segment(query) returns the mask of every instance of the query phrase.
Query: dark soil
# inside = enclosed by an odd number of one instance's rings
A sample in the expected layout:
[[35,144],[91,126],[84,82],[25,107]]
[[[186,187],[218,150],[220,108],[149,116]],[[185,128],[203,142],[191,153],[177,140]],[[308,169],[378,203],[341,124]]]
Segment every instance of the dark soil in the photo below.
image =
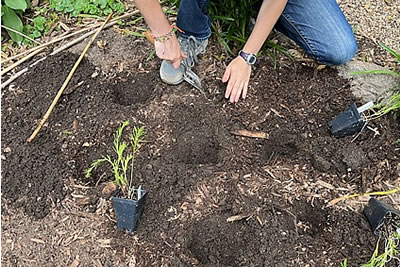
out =
[[[48,58],[17,81],[15,85],[2,92],[2,207],[4,216],[14,216],[14,209],[21,209],[34,221],[48,220],[51,212],[68,212],[73,209],[67,205],[78,193],[83,195],[81,200],[74,202],[80,212],[99,216],[102,222],[97,230],[102,235],[88,234],[97,240],[111,238],[110,250],[99,253],[96,243],[74,243],[81,256],[81,266],[91,266],[94,261],[86,260],[85,255],[96,255],[102,266],[124,266],[134,259],[138,266],[160,265],[187,266],[332,266],[347,258],[352,265],[366,262],[372,253],[376,241],[361,213],[326,207],[326,203],[340,193],[334,190],[312,189],[311,185],[321,180],[336,188],[350,188],[357,193],[383,180],[389,183],[398,179],[398,153],[399,123],[388,116],[372,122],[370,126],[379,128],[380,136],[366,129],[353,141],[354,136],[338,139],[331,137],[327,122],[358,100],[351,96],[348,81],[340,79],[333,68],[320,69],[284,59],[275,70],[269,58],[262,58],[253,71],[249,98],[234,105],[227,102],[223,97],[225,86],[218,79],[223,73],[223,63],[212,57],[210,49],[196,68],[206,88],[204,94],[184,83],[178,86],[167,86],[158,79],[158,60],[132,59],[121,72],[109,71],[116,68],[93,65],[84,59],[48,121],[31,144],[26,141],[47,109],[78,56],[67,52]],[[112,178],[108,168],[99,168],[90,182],[83,177],[83,171],[99,156],[113,153],[111,146],[114,132],[127,119],[132,125],[146,126],[146,143],[137,157],[135,181],[149,192],[139,227],[133,236],[117,230],[108,196],[101,195],[102,184]],[[233,136],[229,132],[236,129],[263,131],[269,134],[268,139],[255,139]],[[8,250],[3,259],[4,264],[22,261],[14,252]],[[240,221],[227,222],[228,217],[246,214]],[[139,43],[139,49],[149,51],[147,44]],[[66,265],[59,258],[55,265]],[[93,228],[79,227],[98,233]],[[36,263],[47,262],[41,257]],[[103,210],[103,201],[108,208]]]

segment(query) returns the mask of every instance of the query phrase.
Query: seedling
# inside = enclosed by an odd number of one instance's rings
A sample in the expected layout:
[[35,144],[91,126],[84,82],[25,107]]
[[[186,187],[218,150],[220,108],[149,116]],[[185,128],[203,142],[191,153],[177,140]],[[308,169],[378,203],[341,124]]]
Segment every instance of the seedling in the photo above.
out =
[[136,128],[138,127],[133,127],[132,131],[129,136],[129,143],[122,140],[124,129],[129,125],[129,121],[125,121],[117,130],[114,135],[113,148],[116,156],[112,157],[108,155],[94,161],[91,165],[92,166],[85,171],[85,177],[89,178],[94,170],[103,163],[108,163],[114,175],[114,182],[121,190],[124,196],[129,199],[134,199],[136,194],[137,199],[140,199],[141,188],[135,189],[133,182],[135,157],[141,147],[141,145],[144,141],[143,136],[144,138],[145,132],[144,127]]
[[[400,212],[387,204],[371,197],[368,204],[364,209],[364,213],[368,219],[374,234],[379,236],[373,254],[367,263],[361,265],[361,267],[384,267],[391,261],[395,261],[394,266],[400,266]],[[341,264],[342,267],[347,267],[347,258]],[[380,249],[381,242],[384,242],[384,248]]]
[[[379,236],[374,253],[368,262],[361,267],[379,267],[384,266],[393,259],[400,265],[399,253],[400,235],[400,212],[387,204],[371,197],[368,204],[364,209],[364,213],[367,217],[374,234]],[[379,245],[382,238],[385,245],[383,252],[379,255]]]
[[[400,233],[399,231],[396,231],[384,238],[385,245],[384,250],[380,255],[379,252],[379,248],[380,240],[381,238],[378,239],[374,252],[368,263],[361,265],[361,267],[382,267],[386,266],[386,264],[392,260],[393,260],[397,261],[397,264],[400,264],[400,259],[397,257],[400,255],[399,251]],[[398,230],[400,229],[399,227]]]

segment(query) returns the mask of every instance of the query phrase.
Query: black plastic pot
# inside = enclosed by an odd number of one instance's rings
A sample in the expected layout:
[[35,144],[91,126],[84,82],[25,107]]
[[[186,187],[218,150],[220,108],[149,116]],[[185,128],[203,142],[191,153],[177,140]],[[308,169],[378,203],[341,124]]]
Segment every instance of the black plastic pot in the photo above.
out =
[[357,133],[361,130],[365,123],[361,117],[359,113],[355,104],[353,104],[347,109],[341,113],[328,123],[328,125],[333,136],[340,138]]
[[112,200],[116,217],[117,223],[117,227],[122,230],[126,230],[130,232],[134,231],[138,224],[140,215],[142,214],[145,198],[147,195],[147,190],[141,190],[141,198],[137,200],[134,200],[117,197],[112,197]]
[[374,198],[371,198],[368,203],[368,206],[365,207],[363,211],[367,218],[374,234],[376,235],[380,235],[381,230],[381,226],[388,222],[387,221],[391,219],[398,220],[400,220],[400,211],[397,210],[385,203],[378,200]]

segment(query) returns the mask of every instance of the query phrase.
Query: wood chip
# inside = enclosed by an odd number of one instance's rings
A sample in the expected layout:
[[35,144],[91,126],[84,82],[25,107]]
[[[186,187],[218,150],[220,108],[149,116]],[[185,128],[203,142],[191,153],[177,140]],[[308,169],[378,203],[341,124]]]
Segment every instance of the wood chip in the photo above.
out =
[[80,263],[81,262],[77,259],[75,259],[70,266],[71,267],[78,267]]
[[261,131],[250,131],[245,129],[241,129],[239,130],[235,130],[231,131],[231,134],[244,137],[257,138],[261,138],[263,139],[268,138],[269,134]]
[[68,95],[72,93],[85,82],[83,81],[82,81],[78,83],[73,86],[68,87],[63,91],[62,95]]
[[321,186],[331,190],[334,190],[335,188],[334,186],[328,183],[321,180],[319,180],[316,182],[318,185],[322,185]]
[[42,239],[31,238],[30,240],[33,242],[43,244],[45,244],[45,241],[41,240]]
[[267,111],[269,112],[265,113],[263,117],[258,120],[251,123],[249,125],[250,128],[254,128],[259,125],[265,122],[270,114],[271,112],[272,111]]
[[281,118],[285,118],[285,116],[281,115],[278,111],[272,108],[270,108],[272,112],[276,115]]
[[227,222],[231,222],[238,221],[249,217],[253,214],[249,213],[244,213],[242,214],[241,214],[229,217],[228,219],[227,217]]
[[98,242],[100,247],[106,248],[110,248],[111,246],[111,239],[98,239],[97,242]]
[[345,197],[338,197],[340,198],[336,198],[328,202],[327,207],[330,207],[335,205],[339,202],[346,199]]
[[184,211],[187,210],[187,209],[189,205],[189,203],[187,202],[183,202],[180,208]]

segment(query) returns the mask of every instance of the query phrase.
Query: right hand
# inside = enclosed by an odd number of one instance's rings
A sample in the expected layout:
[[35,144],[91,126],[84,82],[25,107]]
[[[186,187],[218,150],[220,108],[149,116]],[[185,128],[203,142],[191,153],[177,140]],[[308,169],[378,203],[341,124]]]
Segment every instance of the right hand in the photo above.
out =
[[183,59],[187,57],[183,52],[181,49],[178,41],[175,34],[173,34],[170,38],[162,42],[156,41],[155,42],[156,55],[161,59],[164,59],[170,62],[175,69],[179,68],[182,60]]

